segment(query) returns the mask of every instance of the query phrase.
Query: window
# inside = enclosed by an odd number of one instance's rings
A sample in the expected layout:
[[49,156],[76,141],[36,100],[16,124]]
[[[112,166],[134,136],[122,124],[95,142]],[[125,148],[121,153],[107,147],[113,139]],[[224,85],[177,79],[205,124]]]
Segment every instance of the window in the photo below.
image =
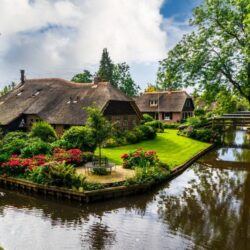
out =
[[168,112],[167,112],[163,114],[163,118],[165,121],[172,120],[172,113]]
[[17,96],[21,96],[23,92],[24,91],[20,91],[20,92],[15,95]]
[[158,105],[158,100],[154,99],[155,100],[150,100],[150,107],[157,107]]

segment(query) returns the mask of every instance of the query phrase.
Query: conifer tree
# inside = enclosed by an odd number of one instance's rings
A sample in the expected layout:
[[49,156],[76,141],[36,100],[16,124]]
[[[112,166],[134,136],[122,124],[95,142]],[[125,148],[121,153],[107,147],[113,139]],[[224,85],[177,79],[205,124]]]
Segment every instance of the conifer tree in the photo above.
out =
[[108,52],[107,48],[104,48],[102,53],[102,57],[100,63],[99,69],[97,75],[100,79],[102,81],[107,81],[116,86],[116,85],[113,81],[113,68],[114,66]]

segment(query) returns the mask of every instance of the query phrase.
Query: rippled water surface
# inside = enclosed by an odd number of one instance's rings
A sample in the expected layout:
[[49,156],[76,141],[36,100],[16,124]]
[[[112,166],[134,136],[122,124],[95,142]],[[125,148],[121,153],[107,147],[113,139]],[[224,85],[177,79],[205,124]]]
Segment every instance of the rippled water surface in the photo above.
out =
[[[25,194],[0,189],[0,244],[6,249],[28,250],[45,249],[138,249],[250,249],[250,150],[246,147],[239,148],[239,143],[234,143],[231,148],[225,147],[214,151],[204,157],[178,177],[170,182],[148,194],[88,205],[83,205],[36,196],[29,196]],[[232,136],[231,140],[247,142],[245,132],[239,131]]]

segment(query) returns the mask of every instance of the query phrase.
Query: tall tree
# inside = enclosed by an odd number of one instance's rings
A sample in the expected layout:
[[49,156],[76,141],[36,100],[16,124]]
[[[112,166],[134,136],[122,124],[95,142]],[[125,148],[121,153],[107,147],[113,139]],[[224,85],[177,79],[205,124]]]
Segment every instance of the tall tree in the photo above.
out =
[[102,81],[107,81],[116,86],[116,83],[114,83],[113,78],[113,70],[114,66],[110,57],[107,49],[105,48],[104,48],[102,53],[102,57],[100,63],[99,69],[97,75]]
[[75,75],[71,80],[71,81],[79,83],[91,83],[93,80],[93,75],[89,72],[91,71],[85,70],[83,72]]
[[5,95],[15,88],[16,87],[16,83],[14,82],[11,83],[11,84],[4,86],[3,90],[1,91],[0,92],[0,96],[4,96]]
[[221,86],[227,89],[233,88],[236,93],[245,98],[250,102],[250,38],[249,25],[250,21],[249,12],[249,0],[205,0],[202,5],[194,9],[194,14],[193,18],[189,23],[195,27],[195,31],[188,35],[185,35],[182,40],[178,43],[174,49],[169,52],[167,58],[160,62],[160,67],[158,73],[158,81],[163,88],[190,86],[198,85],[200,89],[205,89],[209,86],[210,88],[214,86]]
[[129,69],[129,65],[128,65],[124,62],[119,64],[114,65],[113,70],[113,84],[114,82],[116,87],[117,87],[128,96],[136,96],[138,93],[140,89],[141,88],[137,85],[136,84],[132,78]]
[[106,139],[108,139],[109,136],[111,132],[111,125],[109,121],[104,117],[100,110],[94,107],[89,107],[85,109],[88,115],[86,126],[90,127],[94,132],[94,139],[96,142],[98,146],[99,156],[99,163],[101,166],[101,150],[102,146]]

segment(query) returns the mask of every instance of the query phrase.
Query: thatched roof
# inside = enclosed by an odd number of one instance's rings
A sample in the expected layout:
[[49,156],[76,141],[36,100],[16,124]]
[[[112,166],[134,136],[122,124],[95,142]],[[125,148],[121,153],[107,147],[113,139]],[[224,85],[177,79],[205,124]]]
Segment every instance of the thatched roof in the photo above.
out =
[[[187,91],[165,91],[163,92],[151,92],[145,93],[139,97],[135,98],[136,103],[141,112],[181,112],[187,99],[191,99],[191,97],[185,92]],[[152,101],[153,100],[157,100],[158,105],[154,107],[150,106],[150,101]]]
[[57,78],[49,78],[47,79],[36,79],[26,80],[24,84],[20,84],[6,96],[0,98],[0,124],[7,125],[19,117],[24,114],[33,114],[37,115],[42,119],[52,124],[57,124],[80,125],[86,123],[86,112],[82,109],[91,105],[97,106],[100,110],[104,109],[108,102],[113,100],[131,102],[131,104],[137,108],[134,101],[119,90],[114,87],[109,83],[105,82],[100,82],[96,84],[90,83],[75,83]]

